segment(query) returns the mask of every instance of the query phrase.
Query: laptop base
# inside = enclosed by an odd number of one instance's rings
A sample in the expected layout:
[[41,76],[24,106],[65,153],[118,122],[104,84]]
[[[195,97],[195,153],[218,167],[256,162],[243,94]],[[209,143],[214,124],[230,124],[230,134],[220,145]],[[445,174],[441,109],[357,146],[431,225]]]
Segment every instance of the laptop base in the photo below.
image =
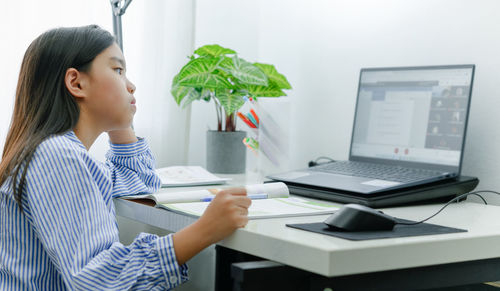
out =
[[417,186],[394,190],[368,195],[360,194],[352,192],[312,186],[307,186],[286,182],[285,183],[288,187],[291,194],[332,201],[344,203],[355,203],[364,205],[375,208],[414,204],[440,203],[446,202],[459,195],[470,192],[475,189],[479,182],[478,177],[460,176],[459,177]]

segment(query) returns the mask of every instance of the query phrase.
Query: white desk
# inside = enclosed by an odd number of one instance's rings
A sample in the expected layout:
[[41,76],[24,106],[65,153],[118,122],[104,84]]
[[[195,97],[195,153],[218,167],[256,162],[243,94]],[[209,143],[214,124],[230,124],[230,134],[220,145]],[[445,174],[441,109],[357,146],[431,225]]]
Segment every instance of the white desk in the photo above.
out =
[[[257,220],[251,220],[245,228],[239,229],[232,235],[217,245],[222,247],[267,259],[302,270],[328,277],[339,277],[360,274],[375,274],[383,271],[413,269],[420,267],[492,259],[500,259],[500,207],[465,202],[449,206],[441,213],[428,222],[447,226],[468,229],[467,233],[460,233],[361,241],[351,241],[286,227],[285,223],[297,223],[318,222],[325,219],[327,215]],[[193,222],[193,218],[129,201],[115,198],[116,214],[170,231],[176,231]],[[432,214],[439,209],[441,205],[420,206],[389,208],[383,210],[387,214],[406,219],[419,220]],[[497,278],[484,277],[476,279],[492,281],[500,279],[500,268]]]
[[[482,205],[474,203],[464,202],[449,206],[430,223],[467,229],[467,233],[460,233],[398,238],[360,241],[351,241],[286,227],[285,223],[303,223],[323,221],[327,216],[301,217],[250,221],[247,226],[219,244],[225,247],[261,257],[329,277],[423,266],[490,258],[500,257],[500,207]],[[438,206],[420,206],[420,207],[385,209],[385,213],[399,217],[417,220],[431,214],[439,208]]]

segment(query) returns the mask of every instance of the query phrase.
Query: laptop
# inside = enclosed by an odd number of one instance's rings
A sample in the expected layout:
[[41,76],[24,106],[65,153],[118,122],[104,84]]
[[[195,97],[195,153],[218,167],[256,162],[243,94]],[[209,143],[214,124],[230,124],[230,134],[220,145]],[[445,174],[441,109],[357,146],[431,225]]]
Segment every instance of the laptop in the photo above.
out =
[[461,169],[475,65],[452,65],[443,66],[383,68],[369,68],[361,69],[359,80],[353,130],[348,161],[338,161],[300,170],[289,171],[268,176],[270,179],[300,186],[346,191],[359,194],[367,195],[433,183],[437,181],[459,177]]

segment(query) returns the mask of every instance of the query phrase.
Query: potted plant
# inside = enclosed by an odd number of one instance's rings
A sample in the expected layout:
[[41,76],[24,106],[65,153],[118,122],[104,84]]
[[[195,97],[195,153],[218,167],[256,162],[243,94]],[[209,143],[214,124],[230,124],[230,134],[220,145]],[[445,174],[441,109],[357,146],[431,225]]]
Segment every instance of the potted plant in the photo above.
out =
[[213,101],[215,105],[217,117],[217,131],[207,131],[207,170],[218,173],[242,173],[245,169],[245,148],[241,141],[247,134],[243,131],[236,131],[237,112],[247,100],[251,99],[257,101],[259,97],[275,97],[286,96],[284,89],[292,89],[285,76],[279,73],[273,65],[260,63],[250,63],[239,57],[235,51],[215,44],[203,46],[194,51],[188,62],[173,79],[171,92],[177,104],[184,108],[196,100]]

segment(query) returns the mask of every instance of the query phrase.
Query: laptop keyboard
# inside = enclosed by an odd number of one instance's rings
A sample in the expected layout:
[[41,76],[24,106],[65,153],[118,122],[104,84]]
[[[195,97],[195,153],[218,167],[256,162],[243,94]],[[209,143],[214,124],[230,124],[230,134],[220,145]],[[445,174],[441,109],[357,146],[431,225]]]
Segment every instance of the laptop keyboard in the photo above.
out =
[[362,162],[346,161],[338,161],[340,162],[335,162],[310,168],[309,170],[323,172],[346,175],[352,176],[365,177],[375,179],[385,180],[405,183],[422,180],[442,175],[442,172],[430,170],[409,168],[397,166],[392,166]]

